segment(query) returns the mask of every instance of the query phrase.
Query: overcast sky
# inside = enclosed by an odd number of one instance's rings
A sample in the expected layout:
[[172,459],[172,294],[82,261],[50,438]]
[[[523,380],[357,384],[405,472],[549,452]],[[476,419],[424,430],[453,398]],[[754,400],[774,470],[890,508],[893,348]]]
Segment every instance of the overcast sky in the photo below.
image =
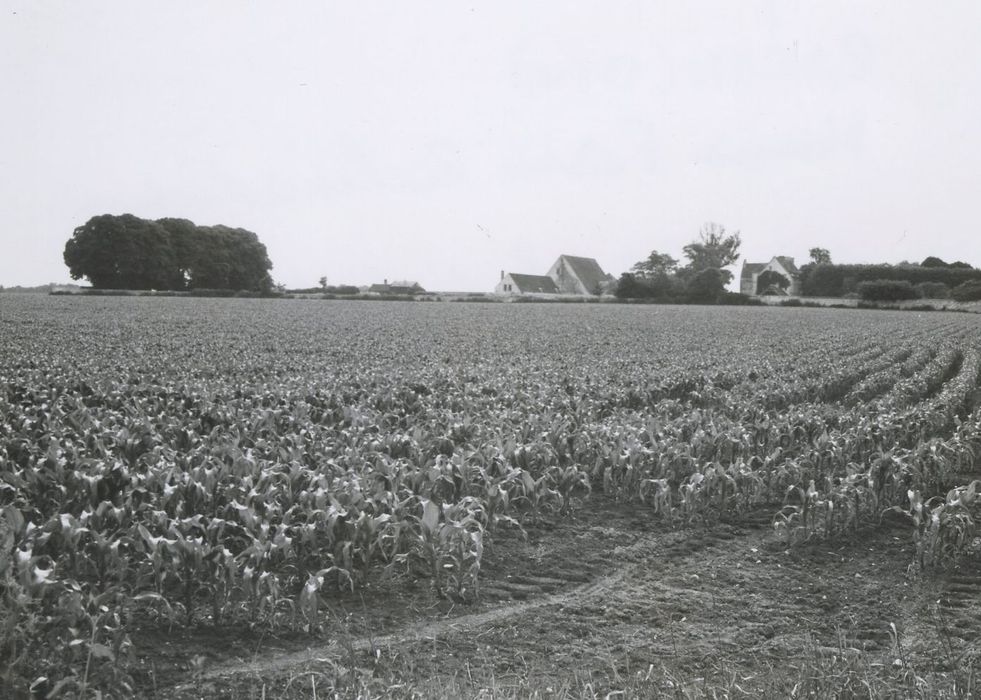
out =
[[742,232],[744,260],[761,261],[783,254],[804,262],[811,246],[827,247],[837,262],[921,260],[929,254],[981,265],[981,2],[863,2],[515,1],[471,2],[61,2],[0,0],[0,285],[69,281],[61,253],[73,229],[94,215],[130,213],[149,219],[171,216],[250,229],[267,245],[276,282],[312,287],[323,274],[336,284],[411,278],[434,290],[491,290],[502,270],[542,274],[561,253],[593,257],[615,275],[655,249],[677,256],[708,220]]

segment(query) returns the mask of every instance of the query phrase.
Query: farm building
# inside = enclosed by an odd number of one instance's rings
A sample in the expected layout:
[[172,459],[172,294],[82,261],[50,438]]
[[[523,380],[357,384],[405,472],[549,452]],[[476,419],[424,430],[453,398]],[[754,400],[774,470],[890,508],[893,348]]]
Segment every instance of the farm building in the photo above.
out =
[[561,255],[549,269],[546,275],[535,275],[501,272],[501,278],[495,289],[495,293],[505,295],[538,294],[594,295],[602,293],[604,285],[614,282],[612,276],[604,272],[595,259],[577,256]]
[[506,273],[502,272],[501,280],[494,291],[499,294],[558,294],[559,290],[552,278],[545,275],[534,275],[515,273]]
[[[776,256],[766,263],[754,263],[744,262],[741,273],[740,292],[752,296],[760,296],[766,294],[780,294],[794,296],[800,294],[800,274],[793,257],[783,256]],[[784,289],[781,285],[770,284],[764,289],[759,288],[760,279],[767,271],[782,276],[788,283]]]
[[418,282],[405,280],[401,281],[394,281],[390,284],[387,279],[381,284],[373,284],[366,290],[370,293],[383,294],[412,295],[424,293],[425,290]]

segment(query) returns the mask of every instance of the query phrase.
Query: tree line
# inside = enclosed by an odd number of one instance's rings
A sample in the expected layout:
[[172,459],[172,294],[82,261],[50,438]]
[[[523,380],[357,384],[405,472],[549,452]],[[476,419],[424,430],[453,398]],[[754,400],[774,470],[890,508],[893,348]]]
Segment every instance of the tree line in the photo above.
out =
[[741,240],[739,231],[728,233],[723,225],[710,222],[703,226],[697,239],[683,247],[683,254],[688,262],[684,265],[670,255],[655,250],[619,278],[615,293],[618,298],[652,299],[673,303],[713,303],[730,296],[726,289],[732,278],[732,273],[724,268],[737,262]]
[[87,278],[93,287],[99,289],[167,290],[171,291],[213,289],[267,292],[274,287],[270,273],[272,266],[265,246],[252,231],[220,225],[200,226],[182,218],[143,219],[131,214],[115,215],[105,214],[93,217],[75,230],[65,246],[64,259],[73,279]]
[[[848,265],[834,264],[828,249],[816,247],[809,250],[810,260],[799,269],[800,295],[807,297],[839,297],[851,295],[870,301],[895,301],[918,298],[935,299],[952,298],[959,301],[981,300],[981,271],[962,261],[948,263],[933,255],[918,263]],[[615,295],[625,299],[649,299],[670,303],[744,303],[749,301],[745,295],[729,292],[725,289],[732,279],[732,273],[724,268],[739,261],[740,232],[728,233],[720,224],[706,223],[700,231],[698,238],[682,248],[687,264],[683,265],[670,255],[655,250],[618,278]],[[769,270],[757,276],[755,294],[784,294],[792,281],[777,272]]]

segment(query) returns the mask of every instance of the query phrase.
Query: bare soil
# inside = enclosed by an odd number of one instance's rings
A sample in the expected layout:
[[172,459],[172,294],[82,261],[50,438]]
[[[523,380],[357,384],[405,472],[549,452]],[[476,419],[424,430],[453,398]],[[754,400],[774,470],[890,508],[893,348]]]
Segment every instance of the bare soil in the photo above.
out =
[[396,577],[381,586],[331,597],[323,631],[318,635],[261,636],[246,629],[136,635],[143,694],[159,697],[299,697],[310,695],[319,678],[321,691],[377,682],[394,695],[455,696],[525,695],[529,689],[585,688],[600,694],[645,684],[651,694],[676,694],[685,686],[721,684],[750,696],[792,684],[818,661],[859,659],[866,669],[913,674],[922,679],[941,677],[975,662],[981,630],[981,566],[974,562],[940,573],[919,572],[908,526],[893,520],[867,530],[847,541],[806,543],[789,549],[769,524],[777,506],[738,520],[675,529],[655,518],[649,509],[593,496],[569,516],[553,516],[526,527],[527,537],[516,531],[495,532],[486,548],[479,602],[465,605],[436,597],[427,581]]

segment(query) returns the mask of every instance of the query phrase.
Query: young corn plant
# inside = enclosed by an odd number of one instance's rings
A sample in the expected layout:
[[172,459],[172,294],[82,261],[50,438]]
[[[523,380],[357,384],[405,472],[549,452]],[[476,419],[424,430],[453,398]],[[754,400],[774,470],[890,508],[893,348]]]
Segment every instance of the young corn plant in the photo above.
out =
[[587,473],[578,469],[574,464],[566,467],[553,466],[549,468],[548,472],[556,491],[560,494],[561,500],[560,512],[567,515],[571,509],[571,502],[574,495],[578,493],[591,494],[591,487],[589,477]]
[[916,548],[917,563],[921,569],[953,564],[973,546],[978,530],[978,521],[975,513],[981,481],[976,480],[966,486],[953,489],[944,496],[924,500],[920,492],[911,489],[908,493],[909,506],[905,509],[897,505],[885,510],[901,513],[909,518],[913,526],[913,537]]
[[819,532],[819,525],[823,522],[822,501],[812,479],[806,490],[796,486],[789,487],[787,491],[787,498],[794,496],[798,502],[786,504],[774,517],[773,525],[776,532],[783,535],[788,546],[807,540]]

